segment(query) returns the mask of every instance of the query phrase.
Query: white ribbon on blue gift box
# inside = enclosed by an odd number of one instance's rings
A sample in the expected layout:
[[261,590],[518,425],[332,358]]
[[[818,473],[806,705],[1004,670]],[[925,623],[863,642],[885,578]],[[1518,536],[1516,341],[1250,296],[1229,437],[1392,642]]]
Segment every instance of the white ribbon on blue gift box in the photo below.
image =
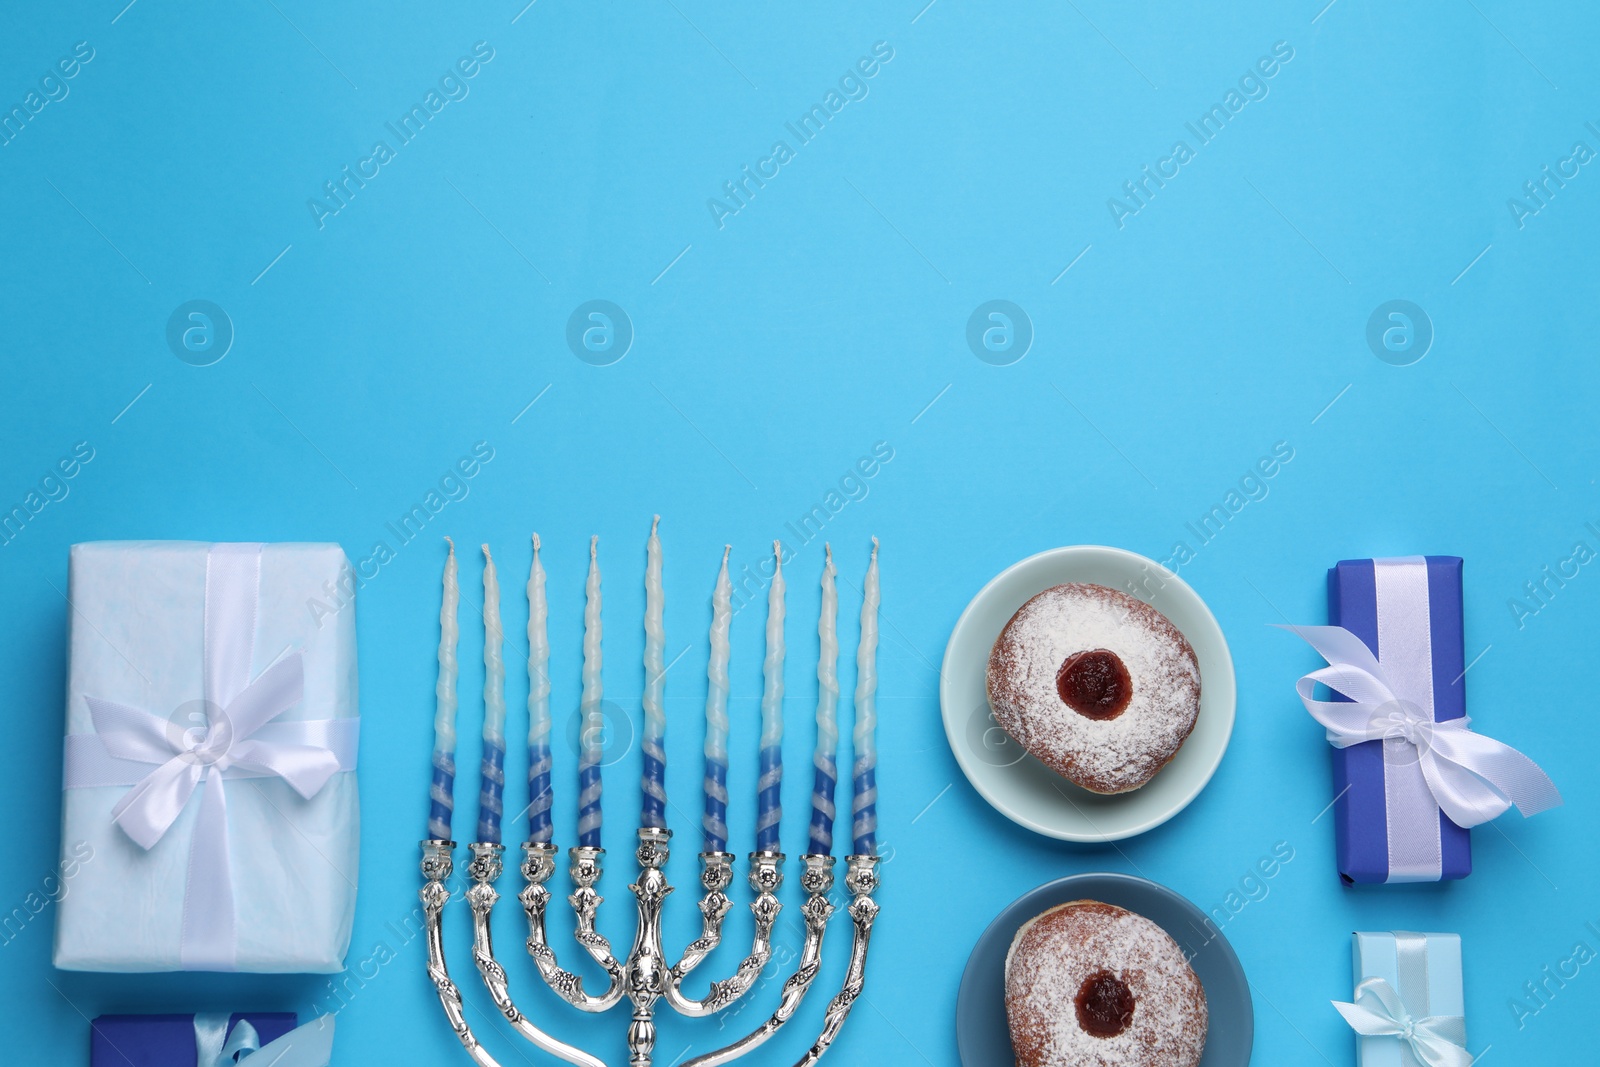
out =
[[329,1067],[336,1019],[332,1014],[323,1015],[261,1047],[258,1031],[243,1017],[229,1030],[230,1015],[223,1013],[199,1013],[194,1016],[196,1037],[197,1067],[237,1067],[259,1053],[264,1067]]
[[[1514,804],[1526,817],[1562,804],[1560,793],[1545,773],[1528,757],[1501,742],[1469,730],[1470,718],[1436,721],[1428,630],[1427,565],[1419,559],[1387,561],[1378,570],[1379,649],[1387,649],[1381,662],[1357,635],[1340,626],[1283,626],[1311,644],[1330,665],[1307,674],[1297,681],[1297,691],[1309,713],[1326,728],[1328,743],[1340,749],[1375,740],[1397,748],[1414,750],[1414,759],[1386,758],[1384,772],[1390,882],[1435,881],[1441,876],[1440,810],[1460,827],[1469,828],[1494,819]],[[1347,697],[1348,701],[1322,701],[1313,698],[1318,683]],[[1384,641],[1383,630],[1419,635],[1418,639]]]
[[260,543],[211,545],[206,564],[204,636],[204,705],[209,720],[204,730],[190,729],[138,708],[86,695],[96,732],[67,736],[63,787],[132,786],[112,810],[113,820],[144,850],[155,847],[199,788],[204,787],[190,847],[182,921],[181,962],[190,970],[233,970],[236,964],[237,934],[231,873],[225,782],[238,778],[281,777],[304,798],[315,796],[336,772],[355,769],[359,719],[349,718],[277,723],[271,721],[300,703],[304,670],[298,650],[282,657],[252,680],[250,674],[259,599]]

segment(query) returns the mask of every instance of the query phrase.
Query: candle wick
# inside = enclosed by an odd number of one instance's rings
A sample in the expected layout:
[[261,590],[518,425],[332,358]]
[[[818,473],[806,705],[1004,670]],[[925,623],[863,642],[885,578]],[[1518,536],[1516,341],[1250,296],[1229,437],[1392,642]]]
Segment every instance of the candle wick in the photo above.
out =
[[449,555],[453,556],[455,551],[453,541],[448,535],[443,539],[445,539],[449,548]]
[[659,514],[653,516],[651,531],[651,535],[655,537],[660,520]]
[[535,531],[532,535],[533,550],[537,553],[540,548],[540,535]]

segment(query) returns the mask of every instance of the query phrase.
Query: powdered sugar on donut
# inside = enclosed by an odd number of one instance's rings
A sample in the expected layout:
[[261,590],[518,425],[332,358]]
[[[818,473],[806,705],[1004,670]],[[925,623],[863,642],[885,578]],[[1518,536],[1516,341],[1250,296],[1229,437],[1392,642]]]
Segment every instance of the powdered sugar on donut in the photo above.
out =
[[[1204,991],[1178,946],[1160,927],[1133,912],[1096,901],[1077,901],[1050,910],[1025,925],[1014,940],[1006,962],[1006,1005],[1016,1059],[1022,1067],[1194,1067],[1204,1050],[1208,1021]],[[1127,985],[1134,998],[1133,1018],[1128,1028],[1112,1037],[1099,1037],[1085,1031],[1079,1024],[1076,999],[1085,980],[1105,970]]]
[[[1052,587],[1028,601],[1007,624],[992,651],[988,668],[988,696],[999,725],[1028,751],[1058,773],[1097,793],[1117,793],[1140,787],[1173,758],[1192,730],[1199,711],[1200,677],[1197,659],[1187,640],[1165,616],[1138,599],[1104,586],[1074,583]],[[1070,656],[1097,649],[1107,649],[1121,658],[1132,682],[1132,696],[1125,711],[1111,719],[1092,719],[1072,709],[1061,699],[1056,682],[1057,672]]]

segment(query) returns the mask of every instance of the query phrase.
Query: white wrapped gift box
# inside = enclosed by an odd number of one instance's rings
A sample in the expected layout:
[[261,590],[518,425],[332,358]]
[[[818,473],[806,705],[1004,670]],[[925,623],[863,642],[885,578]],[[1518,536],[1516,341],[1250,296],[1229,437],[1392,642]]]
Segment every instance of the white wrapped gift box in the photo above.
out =
[[359,816],[355,765],[358,718],[353,575],[341,547],[331,544],[212,544],[192,542],[100,542],[72,546],[70,565],[70,659],[66,714],[61,853],[78,861],[73,881],[58,906],[54,961],[58,968],[100,971],[234,970],[256,972],[338,972],[348,949],[356,897]]

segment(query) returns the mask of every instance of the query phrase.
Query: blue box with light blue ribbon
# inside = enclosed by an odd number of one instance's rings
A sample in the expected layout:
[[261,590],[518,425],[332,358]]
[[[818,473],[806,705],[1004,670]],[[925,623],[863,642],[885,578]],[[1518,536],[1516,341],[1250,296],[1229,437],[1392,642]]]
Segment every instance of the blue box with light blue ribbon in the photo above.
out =
[[[1466,715],[1462,575],[1462,559],[1449,555],[1341,561],[1328,572],[1329,624],[1350,630],[1378,657],[1387,673],[1416,701],[1431,707],[1434,721],[1458,720]],[[1464,878],[1471,872],[1470,834],[1441,811],[1425,781],[1415,748],[1396,737],[1385,740],[1377,728],[1373,740],[1334,750],[1334,818],[1338,871],[1347,884],[1422,882]]]

